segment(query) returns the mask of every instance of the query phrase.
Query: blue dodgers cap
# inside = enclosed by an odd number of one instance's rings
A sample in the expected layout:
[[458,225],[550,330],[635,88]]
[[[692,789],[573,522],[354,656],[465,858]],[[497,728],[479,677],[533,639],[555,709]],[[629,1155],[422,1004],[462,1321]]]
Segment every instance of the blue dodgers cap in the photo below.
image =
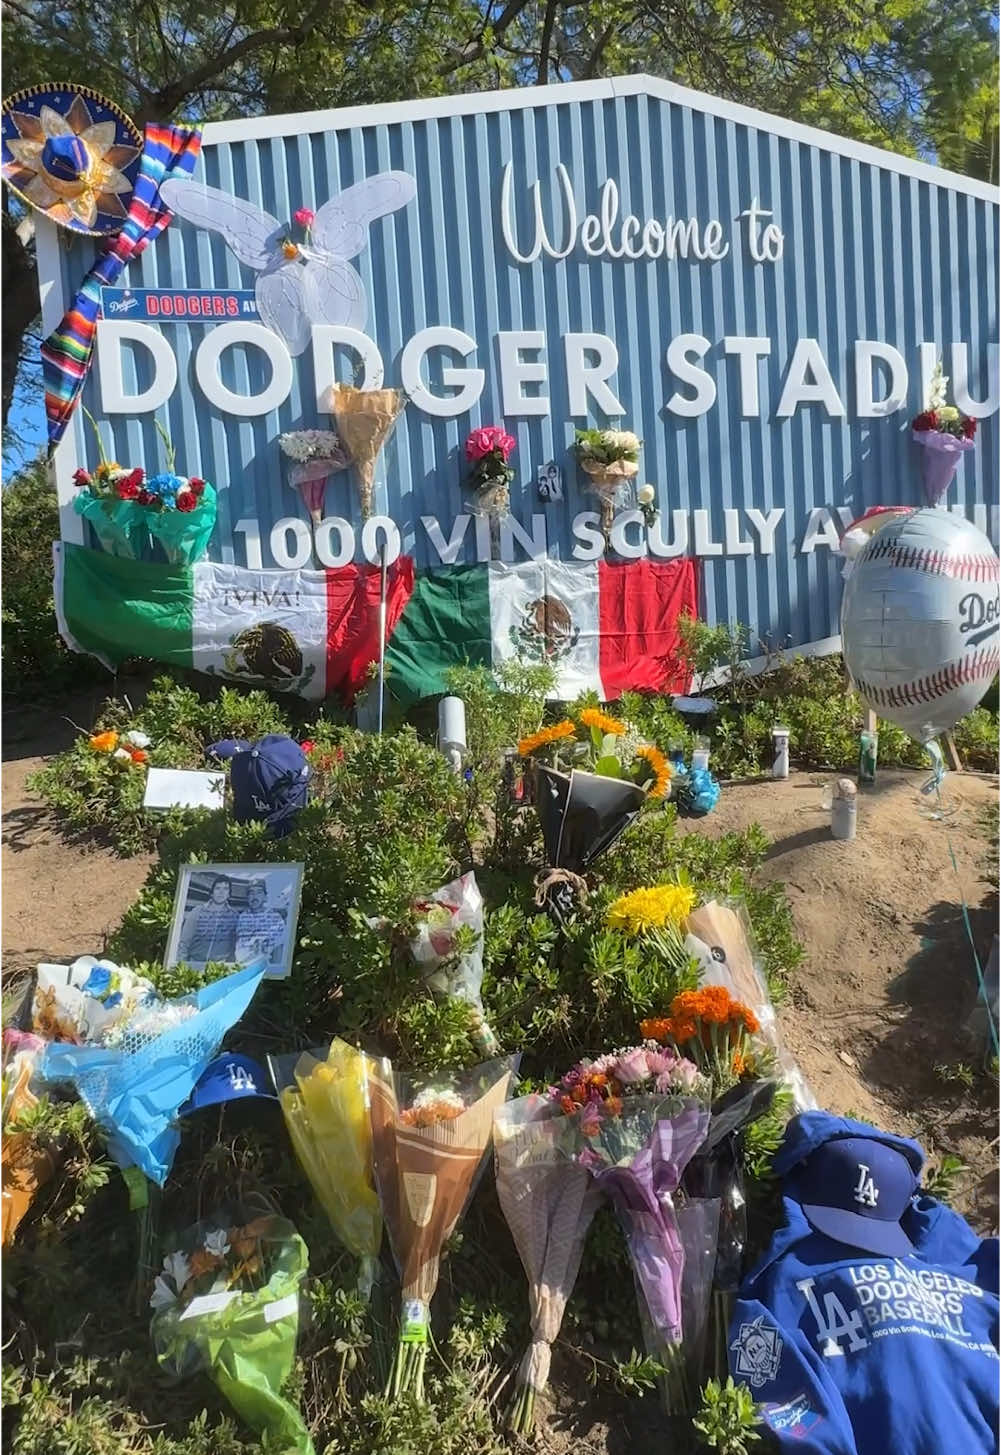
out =
[[784,1193],[799,1202],[809,1222],[817,1231],[841,1243],[883,1256],[904,1256],[915,1251],[899,1222],[918,1188],[918,1174],[911,1160],[904,1152],[877,1138],[847,1136],[834,1138],[817,1147],[787,1179]]
[[273,1100],[277,1099],[270,1087],[270,1080],[263,1068],[254,1059],[239,1053],[223,1053],[210,1062],[196,1084],[189,1100],[179,1111],[181,1116],[218,1104],[247,1097],[261,1097]]
[[297,814],[307,803],[310,771],[306,756],[299,744],[285,735],[274,734],[266,736],[252,746],[239,740],[225,740],[212,746],[209,751],[218,757],[231,758],[230,780],[233,797],[234,817],[238,823],[257,820],[266,822],[275,837],[282,837],[293,829]]

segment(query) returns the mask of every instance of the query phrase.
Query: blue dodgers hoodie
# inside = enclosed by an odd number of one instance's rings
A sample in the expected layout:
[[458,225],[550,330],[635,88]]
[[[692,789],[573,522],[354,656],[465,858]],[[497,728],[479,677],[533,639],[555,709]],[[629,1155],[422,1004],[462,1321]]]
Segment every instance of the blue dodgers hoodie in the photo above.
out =
[[[750,1387],[782,1451],[813,1455],[994,1455],[998,1447],[998,1240],[980,1239],[956,1212],[916,1192],[924,1153],[916,1142],[819,1111],[793,1118],[773,1165],[782,1179],[786,1225],[776,1233],[762,1261],[743,1281],[729,1334],[731,1372]],[[829,1231],[819,1232],[812,1218],[824,1221]],[[841,1237],[861,1240],[855,1247]]]

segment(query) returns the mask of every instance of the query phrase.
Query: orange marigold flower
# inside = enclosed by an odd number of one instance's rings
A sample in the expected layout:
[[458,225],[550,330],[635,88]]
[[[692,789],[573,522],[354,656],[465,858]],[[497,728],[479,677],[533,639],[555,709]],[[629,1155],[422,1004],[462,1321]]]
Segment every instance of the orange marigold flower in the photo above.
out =
[[90,737],[89,744],[94,751],[109,753],[114,752],[118,744],[118,733],[113,730],[109,730]]
[[583,726],[596,729],[604,734],[618,736],[625,735],[627,731],[626,725],[619,720],[606,714],[599,709],[587,708],[580,712],[580,721]]
[[636,756],[647,762],[653,774],[653,783],[648,791],[651,798],[663,798],[667,791],[671,776],[671,768],[665,756],[655,745],[646,744],[636,748]]
[[731,1064],[732,1072],[739,1077],[743,1077],[747,1073],[748,1067],[747,1061],[742,1053],[738,1051],[734,1054]]
[[576,735],[576,726],[571,720],[567,719],[538,731],[520,740],[517,746],[519,755],[529,756],[540,748],[544,747],[553,742],[572,737]]
[[731,1008],[734,1003],[728,991],[722,986],[708,986],[697,993],[699,1003],[696,1012],[700,1019],[711,1024],[722,1024],[731,1019]]
[[640,1032],[643,1039],[662,1042],[671,1035],[672,1023],[670,1019],[662,1017],[642,1020],[640,1024]]
[[676,995],[672,1000],[670,1009],[672,1018],[686,1020],[693,1020],[699,1013],[701,991],[683,991]]
[[694,1039],[697,1033],[697,1028],[694,1020],[675,1017],[670,1023],[671,1027],[670,1038],[679,1044]]
[[563,1095],[560,1099],[560,1105],[563,1112],[568,1115],[573,1114],[577,1108],[569,1095]]
[[607,1113],[612,1116],[617,1116],[621,1114],[623,1104],[621,1098],[617,1097],[608,1097],[604,1103],[604,1108]]
[[756,1034],[760,1029],[760,1022],[752,1010],[744,1004],[740,1002],[735,1002],[734,1005],[735,1012],[739,1014],[748,1033],[752,1035]]
[[128,749],[132,762],[138,764],[142,764],[148,762],[148,755],[145,750],[133,747]]

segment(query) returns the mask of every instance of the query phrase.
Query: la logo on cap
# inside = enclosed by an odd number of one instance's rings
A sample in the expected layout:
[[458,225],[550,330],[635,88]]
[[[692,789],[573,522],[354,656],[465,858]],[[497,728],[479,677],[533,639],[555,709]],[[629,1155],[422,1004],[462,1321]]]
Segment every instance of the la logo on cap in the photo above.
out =
[[870,1173],[870,1169],[866,1164],[859,1162],[857,1165],[859,1174],[858,1182],[853,1191],[854,1200],[860,1204],[874,1208],[877,1206],[879,1192]]
[[256,1092],[255,1080],[249,1071],[241,1065],[230,1062],[227,1066],[231,1087],[236,1092]]

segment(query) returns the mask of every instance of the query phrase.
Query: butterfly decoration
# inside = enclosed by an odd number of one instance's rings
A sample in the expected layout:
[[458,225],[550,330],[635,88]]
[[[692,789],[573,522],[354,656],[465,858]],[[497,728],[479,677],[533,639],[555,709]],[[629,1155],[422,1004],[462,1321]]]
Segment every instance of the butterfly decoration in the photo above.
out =
[[284,340],[293,356],[301,355],[309,344],[313,323],[344,325],[363,330],[367,318],[368,302],[361,277],[349,261],[367,247],[369,224],[409,203],[416,194],[416,181],[407,173],[391,170],[356,183],[322,205],[311,218],[304,243],[292,239],[292,229],[251,202],[207,185],[178,179],[165,181],[159,190],[166,205],[179,216],[197,226],[221,234],[228,248],[240,262],[258,273],[255,292],[260,320]]

